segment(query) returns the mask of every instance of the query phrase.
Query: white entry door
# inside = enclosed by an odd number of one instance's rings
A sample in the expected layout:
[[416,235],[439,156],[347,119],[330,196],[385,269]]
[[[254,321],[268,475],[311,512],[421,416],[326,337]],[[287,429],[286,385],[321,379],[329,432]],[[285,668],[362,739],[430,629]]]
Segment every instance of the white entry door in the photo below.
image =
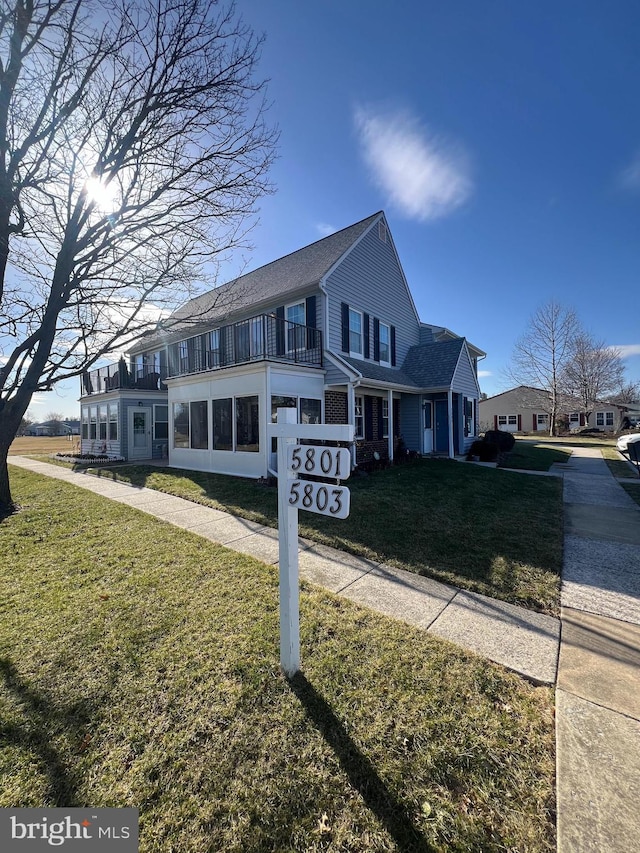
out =
[[423,453],[428,454],[433,452],[433,431],[432,408],[432,402],[428,400],[423,403],[424,408],[423,423]]
[[152,457],[152,416],[151,409],[147,407],[129,408],[128,431],[128,455],[129,459],[148,459]]

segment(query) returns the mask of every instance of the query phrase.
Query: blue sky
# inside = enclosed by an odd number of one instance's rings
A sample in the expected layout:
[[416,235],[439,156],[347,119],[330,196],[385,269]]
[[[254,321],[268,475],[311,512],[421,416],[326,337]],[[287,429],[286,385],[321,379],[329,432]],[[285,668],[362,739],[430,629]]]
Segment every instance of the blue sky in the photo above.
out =
[[[271,174],[277,193],[261,202],[260,221],[251,235],[255,249],[232,258],[220,277],[227,281],[245,265],[251,270],[384,208],[421,319],[450,328],[489,353],[481,365],[481,388],[491,395],[510,386],[504,375],[515,342],[535,309],[552,298],[576,309],[585,326],[608,344],[623,347],[628,379],[640,380],[640,6],[636,0],[561,0],[529,2],[466,0],[385,3],[359,0],[238,0],[237,9],[254,28],[266,35],[259,72],[269,79],[270,118],[281,130],[279,157]],[[31,413],[77,413],[77,386],[43,396]]]

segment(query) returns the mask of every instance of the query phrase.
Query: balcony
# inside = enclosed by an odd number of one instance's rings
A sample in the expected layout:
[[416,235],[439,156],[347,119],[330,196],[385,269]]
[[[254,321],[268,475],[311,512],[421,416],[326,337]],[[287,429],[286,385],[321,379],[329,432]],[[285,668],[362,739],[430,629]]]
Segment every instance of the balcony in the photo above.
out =
[[172,378],[207,371],[213,371],[257,361],[270,360],[284,361],[305,366],[321,368],[323,364],[322,333],[318,329],[294,323],[270,314],[262,314],[168,346],[168,377]]
[[160,366],[148,364],[129,366],[124,360],[86,373],[82,376],[81,395],[86,396],[120,389],[143,390],[166,390],[165,379],[218,370],[239,365],[266,360],[282,361],[309,367],[323,368],[322,332],[318,329],[294,323],[270,314],[263,314],[169,345],[166,353],[161,353]]
[[121,389],[166,391],[166,386],[163,381],[166,377],[166,369],[151,365],[130,367],[122,360],[116,363],[84,373],[81,378],[81,397]]

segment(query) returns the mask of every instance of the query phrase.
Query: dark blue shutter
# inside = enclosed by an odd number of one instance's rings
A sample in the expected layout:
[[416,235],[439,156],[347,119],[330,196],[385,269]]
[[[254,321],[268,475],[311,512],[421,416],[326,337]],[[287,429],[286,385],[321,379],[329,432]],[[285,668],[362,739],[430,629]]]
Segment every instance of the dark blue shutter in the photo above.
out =
[[396,365],[396,330],[394,326],[390,326],[390,336],[391,358],[391,365],[395,367]]
[[365,417],[365,440],[373,440],[373,398],[369,395],[364,397],[365,411],[364,413]]
[[350,351],[349,340],[349,307],[347,303],[341,303],[341,315],[342,337],[342,351],[347,353]]
[[363,317],[363,357],[367,359],[370,357],[370,318],[368,314],[364,312]]
[[315,294],[314,296],[307,297],[305,309],[307,332],[306,339],[307,337],[306,345],[307,349],[314,349],[317,345],[317,334],[310,329],[317,329],[317,309],[316,304],[317,302]]
[[373,323],[374,336],[373,351],[373,357],[375,361],[380,362],[380,322],[378,318],[374,318]]
[[383,402],[382,398],[377,398],[378,406],[378,440],[383,438]]
[[276,354],[279,356],[283,356],[285,351],[285,306],[281,306],[276,309]]

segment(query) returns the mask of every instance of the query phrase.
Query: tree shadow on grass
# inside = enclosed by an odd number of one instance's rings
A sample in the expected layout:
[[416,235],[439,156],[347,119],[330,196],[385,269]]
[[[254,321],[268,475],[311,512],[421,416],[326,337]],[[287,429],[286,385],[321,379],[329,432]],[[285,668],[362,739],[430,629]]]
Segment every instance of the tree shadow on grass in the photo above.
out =
[[64,758],[52,744],[54,732],[61,730],[71,742],[77,744],[78,751],[83,750],[90,720],[95,717],[95,709],[85,702],[77,702],[67,707],[61,707],[51,698],[27,685],[21,677],[13,663],[8,658],[1,658],[0,663],[0,677],[5,688],[19,702],[22,719],[17,723],[7,723],[0,720],[0,738],[5,744],[14,746],[24,752],[35,756],[47,781],[46,803],[51,806],[78,807],[85,804],[78,801],[76,782],[73,778],[73,772]]
[[360,793],[367,806],[377,817],[403,853],[434,853],[436,848],[430,845],[414,824],[404,806],[389,789],[379,775],[371,761],[362,753],[350,737],[343,724],[329,705],[302,673],[298,672],[289,682],[292,690],[304,708],[308,717],[334,752],[354,789]]

